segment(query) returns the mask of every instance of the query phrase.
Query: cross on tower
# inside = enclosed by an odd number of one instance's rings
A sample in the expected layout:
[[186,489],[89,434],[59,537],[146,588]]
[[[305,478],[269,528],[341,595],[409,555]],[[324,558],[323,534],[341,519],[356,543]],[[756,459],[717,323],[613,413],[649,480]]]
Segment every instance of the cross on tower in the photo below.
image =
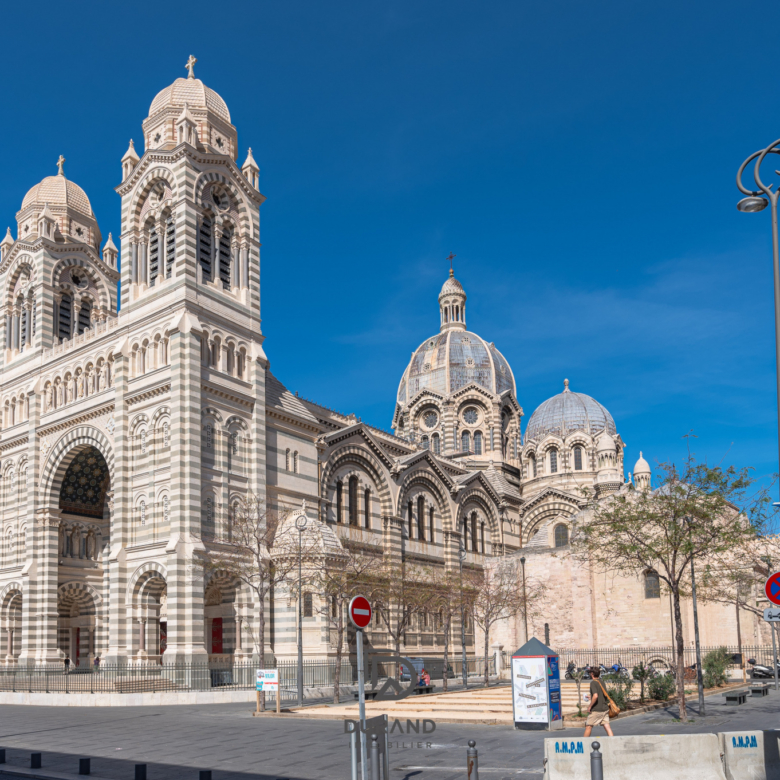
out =
[[194,79],[194,66],[197,60],[193,55],[190,55],[187,62],[185,66],[188,71],[188,79]]
[[454,272],[453,271],[453,261],[456,256],[454,253],[450,252],[450,253],[446,259],[450,261],[451,268],[450,269],[450,275],[452,276]]
[[58,171],[59,175],[64,175],[63,167],[64,163],[67,160],[63,157],[65,156],[60,155],[58,160],[57,161]]

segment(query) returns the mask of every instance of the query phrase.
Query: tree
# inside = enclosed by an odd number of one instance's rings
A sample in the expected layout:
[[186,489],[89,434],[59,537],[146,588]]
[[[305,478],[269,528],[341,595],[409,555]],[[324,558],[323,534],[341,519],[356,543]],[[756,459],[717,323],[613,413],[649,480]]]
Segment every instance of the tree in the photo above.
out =
[[518,611],[522,611],[527,614],[534,611],[544,592],[544,585],[527,578],[524,589],[519,584],[516,560],[509,558],[501,558],[488,566],[480,573],[472,572],[468,575],[470,588],[473,594],[470,600],[470,612],[475,622],[484,632],[484,651],[485,663],[484,684],[487,688],[489,684],[489,668],[488,661],[490,632],[492,625],[501,620],[505,620]]
[[684,649],[681,612],[681,598],[690,570],[690,561],[743,549],[755,540],[765,524],[768,499],[765,490],[755,488],[755,481],[748,469],[713,467],[697,462],[690,451],[681,468],[670,462],[657,467],[656,490],[622,492],[592,504],[576,526],[572,541],[575,553],[596,569],[638,576],[654,571],[664,583],[672,595],[677,655],[677,682],[680,720],[687,720],[684,684]]
[[[256,613],[257,636],[252,627],[252,621],[248,621],[260,668],[265,668],[265,632],[266,620],[265,603],[268,596],[277,586],[286,581],[297,560],[291,555],[278,560],[270,554],[273,547],[280,547],[279,530],[282,522],[288,515],[287,510],[280,513],[267,510],[264,500],[250,493],[232,509],[227,533],[216,542],[204,567],[213,572],[221,572],[245,585],[253,594]],[[261,692],[260,709],[265,710],[265,693]]]
[[645,689],[646,683],[654,676],[654,671],[653,667],[647,665],[641,660],[632,670],[632,677],[636,680],[640,682],[640,703],[644,705],[645,697]]
[[453,617],[460,612],[460,594],[459,579],[452,570],[444,568],[434,568],[429,572],[432,596],[430,604],[437,616],[444,636],[443,655],[443,691],[447,692],[448,686],[449,646]]
[[338,705],[340,696],[340,678],[344,639],[344,633],[347,623],[347,609],[349,600],[369,585],[368,576],[371,570],[375,568],[380,559],[381,551],[371,552],[350,549],[346,547],[340,555],[327,559],[318,573],[318,586],[322,595],[323,603],[320,612],[331,630],[336,634],[336,652],[334,676],[334,703]]

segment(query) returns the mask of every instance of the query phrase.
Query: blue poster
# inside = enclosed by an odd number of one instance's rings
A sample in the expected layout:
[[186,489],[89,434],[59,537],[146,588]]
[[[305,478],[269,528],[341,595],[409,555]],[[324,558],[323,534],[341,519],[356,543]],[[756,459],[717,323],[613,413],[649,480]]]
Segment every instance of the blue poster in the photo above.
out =
[[550,718],[550,722],[561,721],[561,697],[559,667],[559,656],[547,656],[547,662]]

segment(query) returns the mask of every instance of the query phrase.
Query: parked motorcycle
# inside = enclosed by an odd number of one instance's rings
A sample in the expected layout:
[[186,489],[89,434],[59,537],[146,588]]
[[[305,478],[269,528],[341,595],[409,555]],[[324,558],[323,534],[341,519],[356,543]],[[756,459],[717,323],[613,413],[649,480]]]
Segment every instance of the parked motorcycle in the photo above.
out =
[[[750,674],[751,678],[756,679],[774,679],[774,671],[772,667],[760,664],[757,663],[755,659],[748,659],[748,663],[751,667]],[[780,676],[780,662],[778,662],[778,673]]]

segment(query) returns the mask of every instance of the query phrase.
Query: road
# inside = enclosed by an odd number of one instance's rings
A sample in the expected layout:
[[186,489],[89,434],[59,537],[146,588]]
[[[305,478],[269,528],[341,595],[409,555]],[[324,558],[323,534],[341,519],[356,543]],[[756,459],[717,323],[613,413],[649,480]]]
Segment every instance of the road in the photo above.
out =
[[[79,756],[92,758],[92,775],[115,780],[133,780],[135,762],[148,764],[148,780],[198,780],[198,769],[211,769],[215,780],[349,780],[348,738],[344,733],[343,722],[251,717],[251,704],[132,708],[0,706],[0,747],[6,748],[9,766],[29,766],[29,752],[43,752],[43,769],[77,774]],[[518,732],[506,727],[440,724],[432,735],[392,734],[391,771],[393,780],[464,780],[467,740],[475,739],[479,750],[480,774],[485,780],[501,780],[525,775],[541,780],[544,732]],[[716,732],[776,728],[780,725],[780,693],[772,693],[768,697],[751,699],[743,706],[727,705],[720,695],[708,697],[706,718],[698,717],[695,703],[690,709],[694,722],[678,723],[671,708],[613,722],[616,735]],[[556,732],[560,736],[581,735],[581,729]]]

